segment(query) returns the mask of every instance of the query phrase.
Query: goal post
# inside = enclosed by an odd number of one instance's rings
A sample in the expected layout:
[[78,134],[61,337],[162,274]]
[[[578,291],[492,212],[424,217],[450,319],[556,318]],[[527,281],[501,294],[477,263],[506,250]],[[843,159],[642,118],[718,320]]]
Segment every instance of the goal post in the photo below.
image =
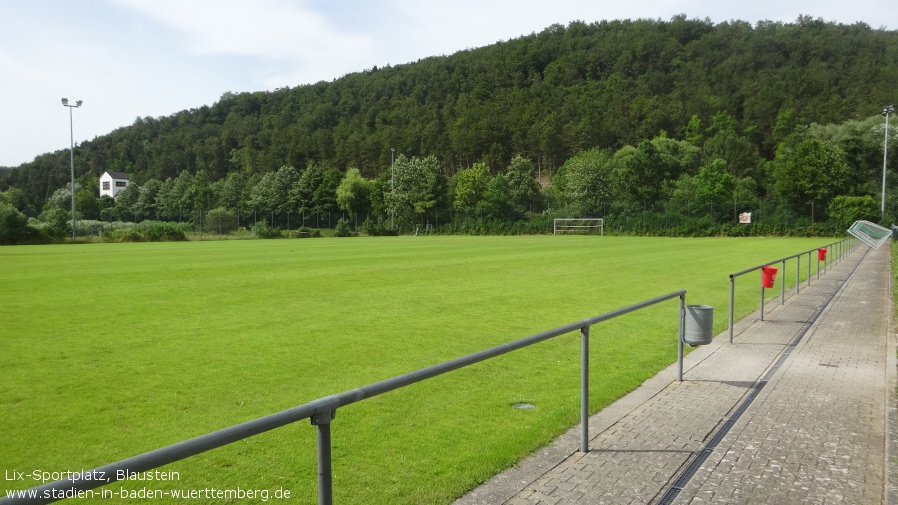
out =
[[604,235],[604,218],[555,218],[553,221],[553,235],[564,234],[593,234],[597,232],[601,235]]
[[855,222],[847,231],[873,249],[876,249],[889,239],[892,234],[891,230],[868,221],[861,220]]

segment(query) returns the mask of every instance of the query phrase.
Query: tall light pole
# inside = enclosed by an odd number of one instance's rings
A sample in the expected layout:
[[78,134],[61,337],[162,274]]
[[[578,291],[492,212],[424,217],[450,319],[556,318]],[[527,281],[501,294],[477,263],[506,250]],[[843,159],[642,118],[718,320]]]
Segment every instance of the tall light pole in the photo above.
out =
[[888,149],[889,127],[889,119],[890,113],[894,112],[894,105],[883,106],[882,115],[885,115],[885,128],[884,151],[883,171],[882,190],[882,204],[881,211],[882,215],[881,218],[884,223],[885,219],[886,195],[886,179],[887,159]]
[[75,201],[75,187],[74,164],[73,116],[72,109],[80,107],[84,101],[78,99],[74,105],[70,105],[67,98],[61,98],[62,105],[69,108],[70,114],[70,157],[71,179],[71,200],[72,222],[72,239],[75,240],[76,236],[76,224]]
[[394,183],[394,155],[395,149],[391,147],[391,230],[395,229],[394,228],[395,208]]

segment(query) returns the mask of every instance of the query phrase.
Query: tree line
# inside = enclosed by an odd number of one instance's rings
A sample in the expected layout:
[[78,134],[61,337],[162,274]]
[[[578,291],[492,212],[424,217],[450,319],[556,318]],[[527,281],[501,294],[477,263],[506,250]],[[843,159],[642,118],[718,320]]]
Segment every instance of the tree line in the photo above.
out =
[[[477,219],[516,222],[563,209],[573,215],[642,211],[669,212],[671,208],[707,207],[715,223],[727,223],[739,207],[766,205],[766,214],[788,220],[826,221],[833,198],[877,197],[876,170],[881,164],[881,106],[894,100],[892,88],[898,77],[898,38],[896,32],[802,17],[794,23],[709,22],[677,16],[669,21],[635,20],[553,25],[540,32],[478,49],[350,74],[331,81],[266,92],[224,94],[217,103],[159,118],[137,118],[134,124],[81,144],[75,149],[77,207],[84,218],[200,221],[216,207],[286,227],[289,216],[342,212],[389,217],[403,226]],[[37,218],[67,190],[68,151],[58,151],[0,173],[0,188],[9,204],[26,217]],[[113,203],[96,198],[96,178],[105,170],[128,172],[135,186]],[[353,197],[353,210],[337,201],[340,185],[369,195]],[[815,159],[815,168],[790,160]],[[403,179],[407,171],[424,179]]]
[[[882,142],[883,119],[880,115],[826,126],[797,124],[789,110],[778,119],[783,135],[773,160],[764,161],[727,112],[718,112],[707,126],[694,116],[679,140],[665,134],[616,150],[593,147],[570,158],[550,177],[542,177],[533,161],[518,155],[498,172],[479,161],[449,177],[435,156],[407,157],[401,153],[377,178],[367,178],[354,166],[345,172],[314,162],[300,170],[287,164],[274,171],[246,177],[236,171],[214,182],[206,171],[182,171],[177,177],[131,184],[115,198],[96,196],[97,178],[84,175],[75,186],[80,219],[127,222],[156,221],[189,222],[200,230],[230,232],[239,226],[294,229],[314,220],[315,228],[336,226],[378,234],[417,230],[470,233],[549,232],[552,217],[605,217],[614,231],[680,235],[704,235],[760,233],[839,233],[856,219],[881,220],[878,160]],[[67,234],[71,193],[68,186],[53,192],[38,217],[48,235],[60,238]],[[19,227],[26,226],[26,216],[17,210],[26,200],[20,190],[12,188],[0,194],[1,217],[18,213]],[[763,226],[753,230],[736,224],[739,213],[763,210]],[[898,208],[898,198],[889,193],[889,208]],[[622,226],[636,217],[638,225]]]

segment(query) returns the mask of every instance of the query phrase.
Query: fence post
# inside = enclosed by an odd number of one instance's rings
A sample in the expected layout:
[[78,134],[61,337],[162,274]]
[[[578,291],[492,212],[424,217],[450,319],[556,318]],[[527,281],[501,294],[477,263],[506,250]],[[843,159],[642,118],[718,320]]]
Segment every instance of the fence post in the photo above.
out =
[[807,278],[807,285],[810,286],[811,280],[811,260],[812,252],[808,252],[808,264],[807,273],[808,271]]
[[801,255],[800,254],[796,256],[796,294],[799,294],[800,290],[800,259]]
[[684,339],[685,337],[685,294],[681,294],[679,298],[680,299],[679,306],[678,350],[678,363],[677,380],[682,383],[683,369]]
[[589,418],[589,337],[590,327],[586,326],[581,329],[581,452],[588,453],[589,431],[588,426]]
[[760,320],[763,321],[764,319],[764,306],[765,290],[763,280],[764,282],[763,275],[763,268],[760,270],[761,274],[761,278],[760,299]]
[[786,262],[784,258],[781,267],[782,274],[781,281],[781,305],[784,305],[785,301],[786,267]]
[[331,421],[335,415],[335,410],[330,410],[313,416],[310,420],[312,424],[316,426],[317,430],[318,486],[318,505],[332,505],[333,501],[332,488],[332,461],[331,430],[330,432]]
[[729,343],[732,344],[733,343],[734,325],[734,289],[735,277],[732,275],[730,275],[730,286],[729,309]]

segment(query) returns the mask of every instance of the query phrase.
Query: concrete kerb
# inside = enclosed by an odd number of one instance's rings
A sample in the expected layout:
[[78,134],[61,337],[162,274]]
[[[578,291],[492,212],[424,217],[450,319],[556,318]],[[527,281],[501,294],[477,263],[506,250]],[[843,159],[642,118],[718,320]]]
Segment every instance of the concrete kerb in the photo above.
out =
[[887,344],[887,386],[885,394],[886,414],[886,431],[887,435],[885,455],[885,467],[887,471],[885,505],[898,505],[898,426],[896,422],[898,418],[898,359],[896,355],[898,351],[898,345],[896,339],[894,312],[894,285],[896,272],[892,271],[889,277],[889,297],[890,305]]
[[[511,501],[528,486],[553,469],[577,454],[579,449],[580,424],[570,429],[548,446],[537,451],[514,467],[495,476],[491,480],[458,499],[454,504],[461,505],[504,503]],[[590,417],[589,424],[591,440],[595,440],[601,434],[642,405],[670,386],[676,379],[677,363],[673,363],[646,381],[641,386]],[[729,334],[728,329],[715,336],[711,344],[694,349],[683,358],[684,382],[689,380],[688,373],[714,354],[739,343],[739,337],[757,324],[765,324],[760,319],[760,311],[756,310],[734,324],[734,345],[728,342]],[[807,288],[797,295],[792,291],[783,303],[765,309],[765,319],[772,319],[781,311],[802,298]],[[848,264],[841,262],[828,271],[826,277],[812,281],[811,287],[818,285]],[[890,488],[898,497],[898,477],[889,481]],[[898,447],[898,431],[890,437],[893,448]],[[846,255],[846,259],[867,251],[862,249]],[[750,394],[751,388],[747,388],[743,396]],[[732,408],[742,403],[740,399]],[[894,345],[894,339],[890,338],[890,344]],[[890,351],[893,360],[896,353]],[[772,361],[767,368],[774,366]],[[891,400],[896,403],[893,394]],[[862,261],[863,255],[857,262]],[[857,264],[852,261],[849,265]]]

